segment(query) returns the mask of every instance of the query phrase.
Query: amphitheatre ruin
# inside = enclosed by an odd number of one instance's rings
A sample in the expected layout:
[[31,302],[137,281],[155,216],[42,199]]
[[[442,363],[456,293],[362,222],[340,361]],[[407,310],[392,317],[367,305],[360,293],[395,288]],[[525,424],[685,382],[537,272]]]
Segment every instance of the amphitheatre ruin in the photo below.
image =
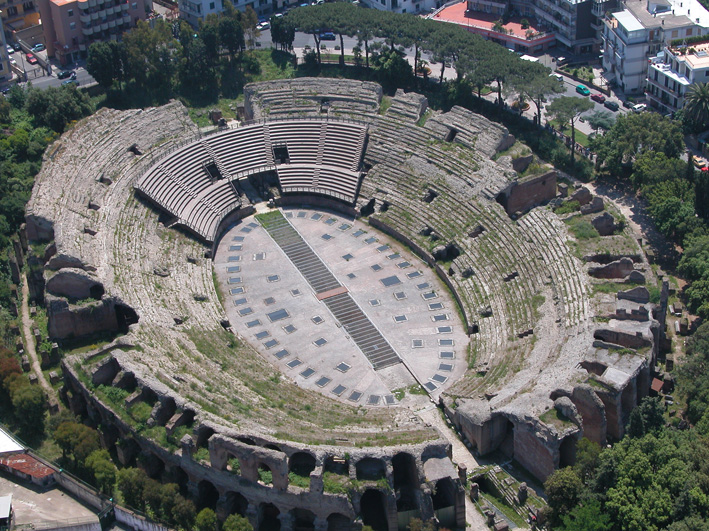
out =
[[[665,325],[647,287],[661,286],[660,306],[666,303],[667,284],[655,277],[638,244],[612,207],[546,165],[503,127],[458,106],[445,113],[431,110],[424,96],[400,91],[384,103],[381,86],[371,82],[304,78],[247,85],[243,121],[200,131],[180,102],[143,110],[102,110],[76,124],[49,148],[26,211],[26,239],[43,254],[43,275],[30,288],[46,304],[50,338],[56,342],[99,335],[110,339],[96,348],[79,350],[63,360],[64,396],[72,409],[100,425],[102,444],[115,449],[122,464],[138,463],[153,477],[176,482],[202,506],[214,507],[221,519],[234,512],[248,517],[256,529],[401,529],[412,515],[450,527],[465,527],[466,478],[453,464],[449,438],[422,413],[440,408],[476,457],[496,456],[514,460],[542,482],[556,468],[574,463],[576,444],[582,436],[602,444],[620,438],[630,410],[646,395]],[[575,222],[590,223],[601,236],[577,239],[571,228]],[[553,209],[577,200],[581,211],[557,216]]]

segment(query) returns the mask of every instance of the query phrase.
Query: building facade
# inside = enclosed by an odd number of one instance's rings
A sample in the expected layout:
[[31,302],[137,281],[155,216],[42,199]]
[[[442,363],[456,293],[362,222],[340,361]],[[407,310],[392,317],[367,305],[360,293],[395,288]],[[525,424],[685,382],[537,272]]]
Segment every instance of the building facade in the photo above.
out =
[[705,42],[695,43],[685,46],[666,46],[651,62],[648,67],[646,92],[650,106],[663,113],[675,112],[684,106],[686,92],[692,84],[709,82],[709,37]]
[[[208,15],[221,13],[224,9],[224,0],[179,0],[179,8],[180,18],[190,23],[192,26],[197,27],[200,21],[204,20]],[[232,3],[237,10],[244,11],[249,6],[256,12],[259,17],[267,17],[272,13],[280,11],[289,5],[287,0],[233,0]]]
[[48,56],[54,56],[63,64],[67,64],[87,56],[88,48],[92,42],[106,40],[117,40],[122,33],[135,26],[139,20],[145,20],[152,9],[152,0],[38,0]]
[[10,57],[7,51],[7,44],[2,20],[0,18],[0,86],[6,85],[13,77],[9,60]]
[[30,26],[39,24],[40,16],[37,4],[34,0],[0,0],[0,15],[6,30],[11,31],[21,30]]
[[436,8],[441,6],[444,2],[440,0],[361,0],[362,3],[369,7],[377,9],[390,11],[398,13],[426,13]]
[[606,79],[628,94],[639,94],[645,90],[648,71],[648,61],[657,55],[667,43],[673,40],[703,35],[709,33],[709,12],[696,0],[625,0],[617,12],[609,13],[604,22],[603,37],[604,50],[602,61]]
[[546,34],[553,34],[556,40],[556,44],[577,54],[585,54],[597,52],[600,48],[600,44],[595,27],[597,21],[593,11],[594,2],[590,0],[512,0],[508,2],[497,0],[467,0],[468,11],[497,15],[501,18],[518,17],[533,19],[533,26]]

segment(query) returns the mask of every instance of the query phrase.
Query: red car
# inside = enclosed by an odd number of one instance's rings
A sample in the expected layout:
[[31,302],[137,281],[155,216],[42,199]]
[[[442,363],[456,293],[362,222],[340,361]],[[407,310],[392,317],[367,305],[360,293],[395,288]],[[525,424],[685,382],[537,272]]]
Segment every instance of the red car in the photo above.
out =
[[593,100],[599,103],[604,103],[606,99],[602,94],[593,94],[589,97]]
[[38,62],[37,58],[31,53],[27,53],[26,56],[27,62],[31,64],[37,64]]

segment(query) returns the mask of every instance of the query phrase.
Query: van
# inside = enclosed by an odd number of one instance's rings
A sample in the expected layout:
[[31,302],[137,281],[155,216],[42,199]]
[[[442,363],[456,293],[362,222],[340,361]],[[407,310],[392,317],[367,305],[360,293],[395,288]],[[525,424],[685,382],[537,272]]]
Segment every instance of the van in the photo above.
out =
[[641,113],[646,110],[647,107],[646,104],[640,104],[634,105],[631,110],[636,113]]
[[563,83],[563,76],[557,73],[553,73],[548,76],[555,78],[558,82]]

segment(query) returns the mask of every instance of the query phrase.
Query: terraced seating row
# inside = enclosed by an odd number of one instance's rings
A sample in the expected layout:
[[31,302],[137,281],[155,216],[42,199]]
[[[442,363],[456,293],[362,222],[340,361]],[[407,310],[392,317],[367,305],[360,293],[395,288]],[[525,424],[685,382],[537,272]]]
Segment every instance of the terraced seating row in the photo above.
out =
[[339,168],[328,166],[290,165],[284,165],[276,167],[282,192],[301,192],[318,193],[333,196],[353,204],[359,182],[360,174],[343,170]]
[[[287,146],[288,161],[279,160],[279,175],[283,176],[282,189],[286,192],[315,192],[333,196],[351,203],[354,202],[360,176],[358,171],[366,139],[367,127],[357,123],[322,120],[289,120],[289,121],[252,124],[198,140],[179,149],[151,168],[136,187],[185,225],[206,239],[211,240],[227,205],[239,205],[239,198],[233,191],[230,182],[254,173],[276,169],[272,146]],[[206,169],[207,164],[215,164],[222,178],[216,180]]]
[[274,81],[250,84],[245,87],[246,105],[249,114],[257,120],[270,116],[271,118],[286,115],[319,113],[323,110],[366,116],[376,114],[382,94],[381,87],[374,83],[349,80],[324,80],[320,78],[302,78],[285,82]]

